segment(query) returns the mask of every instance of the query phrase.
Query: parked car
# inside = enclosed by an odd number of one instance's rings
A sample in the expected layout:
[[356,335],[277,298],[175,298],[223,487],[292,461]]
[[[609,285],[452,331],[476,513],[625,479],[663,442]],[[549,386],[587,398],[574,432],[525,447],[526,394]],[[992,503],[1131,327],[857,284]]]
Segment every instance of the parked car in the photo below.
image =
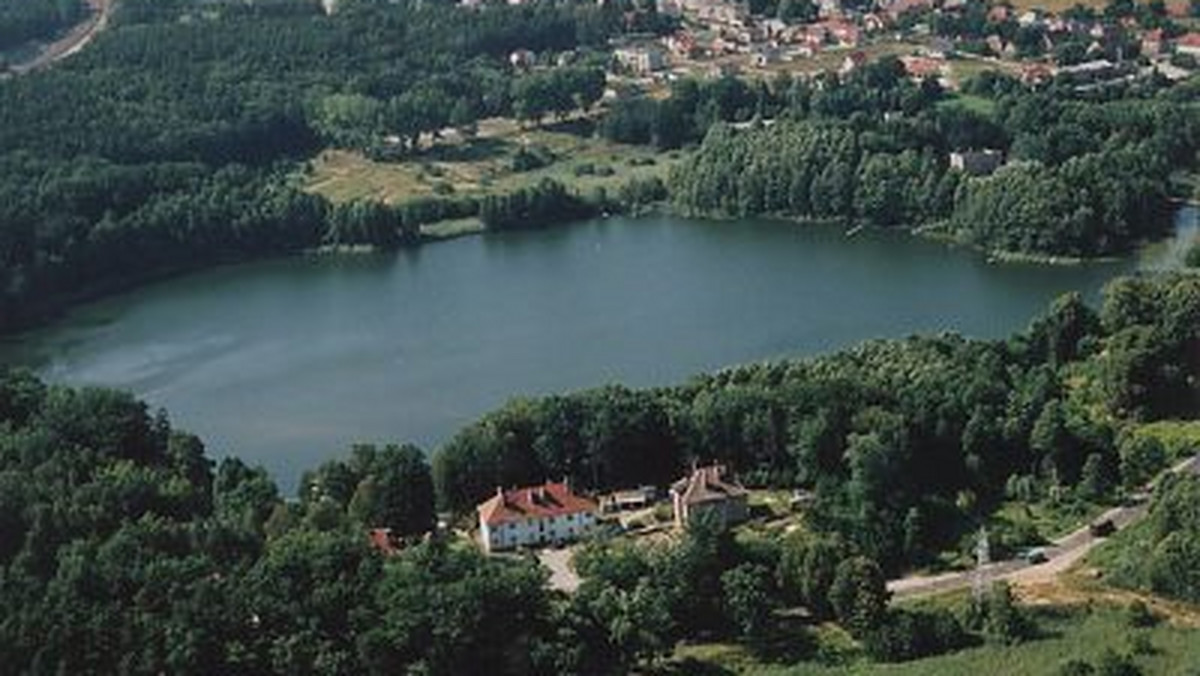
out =
[[1110,518],[1090,524],[1089,531],[1092,536],[1098,538],[1102,538],[1110,536],[1116,531],[1116,526]]
[[1047,551],[1043,548],[1039,547],[1028,550],[1022,554],[1022,558],[1029,564],[1034,565],[1046,562],[1048,559]]

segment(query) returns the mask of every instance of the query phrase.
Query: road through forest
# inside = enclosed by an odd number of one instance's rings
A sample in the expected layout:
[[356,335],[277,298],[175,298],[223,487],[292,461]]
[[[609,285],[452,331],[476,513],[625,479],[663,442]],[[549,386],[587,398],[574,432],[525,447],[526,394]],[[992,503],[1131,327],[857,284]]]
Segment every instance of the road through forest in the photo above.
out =
[[[1089,523],[1054,541],[1043,549],[1047,558],[1043,563],[1034,564],[1018,559],[995,562],[985,567],[985,576],[989,581],[1004,580],[1018,586],[1034,585],[1049,582],[1080,560],[1102,539],[1092,535]],[[932,595],[972,586],[976,570],[930,575],[916,575],[889,581],[888,588],[894,598],[907,598]],[[1109,519],[1119,531],[1144,517],[1148,508],[1148,494],[1142,494],[1131,505],[1114,507],[1095,519],[1096,524]],[[1168,471],[1175,474],[1186,472],[1200,475],[1200,455],[1181,461]]]
[[44,68],[81,50],[101,31],[106,27],[111,16],[116,0],[86,0],[93,11],[86,20],[74,27],[61,38],[44,46],[34,57],[26,61],[10,64],[9,69],[11,74],[21,75]]

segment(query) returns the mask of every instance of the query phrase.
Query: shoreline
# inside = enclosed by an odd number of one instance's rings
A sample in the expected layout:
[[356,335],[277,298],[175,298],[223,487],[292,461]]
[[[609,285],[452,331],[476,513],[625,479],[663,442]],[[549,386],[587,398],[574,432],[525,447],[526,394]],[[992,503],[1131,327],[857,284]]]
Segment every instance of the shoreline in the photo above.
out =
[[[409,247],[390,249],[368,244],[338,244],[283,251],[261,256],[227,258],[207,264],[186,266],[180,269],[160,270],[139,279],[123,279],[94,288],[69,294],[44,302],[7,330],[0,330],[0,339],[11,339],[53,324],[75,308],[169,279],[220,267],[224,265],[252,263],[287,257],[359,256],[385,254]],[[764,214],[752,218],[772,219],[800,226],[845,226],[844,237],[853,239],[865,230],[900,231],[909,236],[942,243],[955,248],[965,248],[983,256],[987,264],[1027,264],[1063,267],[1116,262],[1127,256],[1136,257],[1147,248],[1172,239],[1178,230],[1158,240],[1142,242],[1123,255],[1087,258],[990,250],[957,241],[953,236],[935,229],[931,225],[886,227],[851,221]],[[421,225],[419,238],[413,247],[492,233],[476,216]],[[672,207],[668,201],[641,207],[624,216],[637,219],[658,215],[729,223],[745,218],[726,214],[689,214]],[[1179,208],[1200,208],[1200,199],[1172,200]],[[546,227],[570,227],[586,219],[553,224]],[[617,214],[603,213],[592,218],[601,219]]]

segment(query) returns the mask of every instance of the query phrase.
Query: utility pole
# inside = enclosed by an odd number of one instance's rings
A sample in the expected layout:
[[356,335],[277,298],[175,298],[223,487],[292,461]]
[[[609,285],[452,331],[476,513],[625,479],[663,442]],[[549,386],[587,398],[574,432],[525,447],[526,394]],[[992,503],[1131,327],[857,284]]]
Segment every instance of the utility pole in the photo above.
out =
[[973,575],[973,598],[977,604],[982,603],[988,589],[988,578],[987,569],[990,563],[990,548],[986,526],[981,526],[978,532],[975,550],[976,558],[976,568]]

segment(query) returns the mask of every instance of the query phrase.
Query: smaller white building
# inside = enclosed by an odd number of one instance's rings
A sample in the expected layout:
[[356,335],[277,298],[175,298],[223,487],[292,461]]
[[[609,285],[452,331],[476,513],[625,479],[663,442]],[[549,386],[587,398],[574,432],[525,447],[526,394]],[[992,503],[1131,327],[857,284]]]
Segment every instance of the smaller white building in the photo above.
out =
[[614,57],[616,61],[622,68],[635,75],[643,76],[663,69],[666,64],[663,52],[655,47],[628,47],[614,50]]
[[589,532],[596,525],[597,504],[591,500],[572,493],[566,482],[547,482],[542,485],[508,490],[498,489],[494,496],[477,507],[481,544],[485,552],[490,552],[528,546],[532,547],[560,544],[575,540]]

